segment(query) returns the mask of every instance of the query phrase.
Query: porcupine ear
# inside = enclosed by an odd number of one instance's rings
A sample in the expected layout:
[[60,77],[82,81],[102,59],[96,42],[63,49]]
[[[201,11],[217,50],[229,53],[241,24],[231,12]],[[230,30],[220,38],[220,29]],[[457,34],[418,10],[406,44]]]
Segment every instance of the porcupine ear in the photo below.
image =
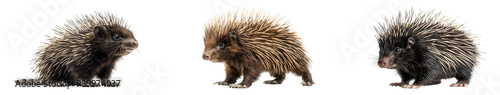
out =
[[412,37],[410,37],[408,38],[407,47],[405,48],[410,49],[411,47],[412,46],[413,46],[415,42],[414,38]]
[[107,34],[104,29],[105,28],[103,28],[99,26],[95,26],[93,30],[93,32],[96,38],[105,39],[105,38]]
[[237,33],[234,31],[230,31],[230,36],[232,40],[237,40]]

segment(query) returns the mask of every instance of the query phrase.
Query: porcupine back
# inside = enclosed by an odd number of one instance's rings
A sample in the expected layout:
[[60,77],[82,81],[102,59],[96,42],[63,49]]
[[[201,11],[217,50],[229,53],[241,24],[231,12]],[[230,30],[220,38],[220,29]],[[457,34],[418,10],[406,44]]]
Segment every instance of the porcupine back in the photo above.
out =
[[[36,67],[36,71],[39,75],[40,80],[52,80],[56,81],[65,80],[73,80],[66,78],[75,76],[69,76],[72,70],[67,67],[70,66],[75,66],[83,68],[88,67],[92,65],[97,65],[92,62],[95,56],[92,52],[96,50],[95,49],[91,42],[95,36],[92,30],[94,26],[119,27],[127,27],[122,18],[118,18],[111,14],[107,13],[99,13],[95,12],[97,13],[93,15],[83,15],[79,16],[76,20],[68,20],[67,24],[62,27],[58,27],[53,31],[56,31],[57,36],[50,37],[50,41],[40,48],[36,54],[37,57],[33,60]],[[93,68],[88,68],[89,70]]]
[[[308,68],[310,60],[306,55],[301,43],[295,33],[295,32],[290,31],[289,26],[287,22],[281,22],[282,18],[275,16],[270,16],[266,13],[251,11],[244,10],[231,13],[226,14],[228,15],[220,16],[215,20],[211,21],[212,23],[206,25],[205,34],[207,35],[204,37],[210,36],[214,36],[211,38],[219,38],[224,36],[229,35],[230,31],[235,31],[238,36],[237,43],[240,45],[242,52],[249,56],[253,56],[259,63],[261,63],[263,69],[267,70],[271,70],[281,72],[285,72],[297,69],[298,68]],[[214,32],[208,32],[207,30],[216,31]]]
[[[416,46],[422,48],[424,52],[431,52],[432,56],[437,59],[442,67],[441,69],[445,72],[454,71],[455,73],[458,68],[465,67],[471,69],[476,65],[479,54],[477,50],[476,45],[473,41],[468,32],[463,30],[463,24],[455,24],[455,21],[449,19],[445,16],[442,16],[441,13],[436,13],[433,11],[427,12],[423,12],[415,13],[413,9],[410,10],[403,13],[406,14],[400,14],[404,12],[402,12],[395,18],[391,21],[386,19],[386,23],[380,25],[381,27],[376,30],[378,33],[378,42],[388,44],[394,45],[399,44],[397,40],[402,40],[409,37],[414,37],[416,42],[415,43]],[[412,64],[408,64],[406,65],[402,65],[406,68],[413,68]]]

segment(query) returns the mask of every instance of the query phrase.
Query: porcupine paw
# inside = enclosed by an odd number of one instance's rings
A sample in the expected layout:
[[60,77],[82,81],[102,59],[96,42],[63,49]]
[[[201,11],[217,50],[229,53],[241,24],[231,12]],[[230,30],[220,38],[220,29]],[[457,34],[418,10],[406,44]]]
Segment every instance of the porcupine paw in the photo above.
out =
[[408,85],[406,83],[391,83],[390,86],[397,86]]
[[281,84],[281,83],[275,80],[268,80],[263,82],[265,83],[263,84]]
[[217,84],[217,85],[228,86],[230,84],[228,82],[220,81],[216,82],[215,81],[214,85]]
[[468,86],[468,83],[453,83],[455,84],[451,84],[450,87],[464,87]]
[[417,89],[421,87],[417,85],[416,85],[402,84],[404,85],[401,85],[402,88],[411,89]]
[[232,88],[249,88],[245,85],[237,84],[230,84],[229,87]]
[[304,86],[311,86],[315,83],[310,81],[309,81],[307,82],[302,82],[300,83]]

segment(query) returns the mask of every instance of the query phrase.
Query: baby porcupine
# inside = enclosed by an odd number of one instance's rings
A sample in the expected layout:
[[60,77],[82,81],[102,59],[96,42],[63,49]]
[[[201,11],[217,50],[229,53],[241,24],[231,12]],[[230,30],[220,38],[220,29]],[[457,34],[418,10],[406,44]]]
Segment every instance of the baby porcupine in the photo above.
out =
[[34,61],[37,69],[36,71],[39,75],[39,79],[42,81],[56,81],[71,82],[77,80],[90,80],[96,76],[102,80],[106,80],[110,78],[113,69],[117,60],[123,56],[128,54],[138,47],[138,43],[133,34],[128,28],[123,19],[109,13],[97,13],[93,15],[81,15],[75,20],[70,20],[62,27],[58,27],[53,30],[57,32],[58,36],[51,37],[49,42],[36,53],[37,57]]
[[[473,67],[477,64],[477,60],[479,55],[476,45],[468,32],[462,29],[463,24],[455,24],[453,20],[450,20],[440,14],[433,11],[417,13],[412,9],[405,12],[404,14],[400,12],[398,16],[389,21],[389,19],[377,29],[378,37],[377,37],[380,49],[379,54],[378,64],[380,68],[396,69],[402,80],[400,83],[391,83],[390,86],[399,86],[412,89],[418,88],[421,86],[439,84],[442,79],[455,77],[458,81],[458,82],[451,85],[451,87],[464,87],[468,85],[470,80]],[[409,82],[413,79],[415,79],[414,83],[410,86]]]
[[[214,62],[221,62],[225,64],[226,77],[224,81],[215,82],[215,84],[228,86],[232,88],[249,88],[255,80],[259,77],[260,73],[267,71],[276,79],[270,80],[263,82],[266,84],[281,84],[285,78],[286,72],[292,72],[303,78],[302,86],[310,86],[314,84],[308,69],[310,60],[306,55],[301,43],[295,33],[289,29],[290,25],[285,22],[281,22],[281,18],[274,16],[270,16],[260,12],[248,11],[244,11],[242,12],[232,12],[217,18],[205,26],[205,32],[204,41],[205,49],[202,58]],[[240,76],[244,76],[242,82],[238,84],[235,84],[237,80]]]

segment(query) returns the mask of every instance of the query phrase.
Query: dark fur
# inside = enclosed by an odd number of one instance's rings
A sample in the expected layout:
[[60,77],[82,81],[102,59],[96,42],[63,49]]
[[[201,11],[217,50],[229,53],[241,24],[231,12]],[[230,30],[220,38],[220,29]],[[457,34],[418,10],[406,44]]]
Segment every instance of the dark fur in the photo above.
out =
[[[84,21],[87,23],[75,23],[71,20],[69,25],[76,24],[81,25],[77,27],[60,27],[57,31],[61,37],[53,37],[50,42],[37,53],[38,57],[35,61],[41,81],[58,81],[71,82],[77,80],[90,80],[96,76],[104,81],[109,79],[114,68],[117,60],[123,56],[129,53],[138,46],[138,44],[132,32],[120,23],[114,22],[109,22],[116,20],[113,15],[107,14],[106,15],[98,14],[97,15],[87,16],[83,19],[77,19],[80,21]],[[105,19],[87,18],[90,17],[99,17],[99,16],[109,18]],[[116,39],[112,37],[118,35]]]
[[[475,45],[469,35],[466,31],[461,30],[461,25],[455,25],[446,21],[438,21],[437,19],[443,18],[437,13],[430,12],[424,13],[414,14],[413,10],[409,10],[403,18],[401,14],[391,22],[386,22],[389,23],[387,27],[382,26],[378,31],[379,35],[378,39],[380,51],[379,52],[379,61],[378,63],[381,68],[385,68],[396,69],[402,80],[401,83],[393,83],[392,86],[401,86],[407,88],[418,88],[419,86],[432,85],[441,83],[441,79],[451,78],[455,77],[458,81],[456,84],[452,84],[452,86],[467,86],[470,80],[472,71],[474,66],[477,62],[478,53]],[[413,85],[408,85],[411,80],[415,79]],[[396,48],[400,48],[401,53],[397,53]],[[411,20],[406,20],[410,18],[414,18]]]

